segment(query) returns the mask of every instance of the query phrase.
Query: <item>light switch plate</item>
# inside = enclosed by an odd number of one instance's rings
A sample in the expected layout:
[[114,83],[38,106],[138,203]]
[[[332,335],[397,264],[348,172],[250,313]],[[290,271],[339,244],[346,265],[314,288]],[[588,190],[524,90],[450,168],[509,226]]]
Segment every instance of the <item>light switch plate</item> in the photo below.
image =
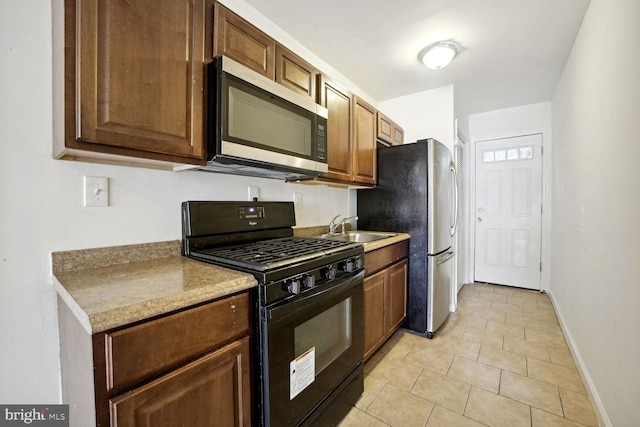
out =
[[84,176],[84,207],[105,207],[109,206],[109,181],[108,177],[96,177]]
[[249,186],[248,189],[248,200],[251,201],[256,201],[259,199],[260,193],[260,188],[256,186]]

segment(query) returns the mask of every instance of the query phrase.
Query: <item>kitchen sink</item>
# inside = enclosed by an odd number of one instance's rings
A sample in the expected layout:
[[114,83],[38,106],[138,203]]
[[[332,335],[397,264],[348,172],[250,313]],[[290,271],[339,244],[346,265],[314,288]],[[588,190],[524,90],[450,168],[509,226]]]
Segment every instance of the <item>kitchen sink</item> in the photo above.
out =
[[376,233],[364,231],[350,231],[345,234],[324,234],[319,237],[326,239],[343,241],[361,243],[368,243],[379,240],[395,236],[397,235],[394,233]]

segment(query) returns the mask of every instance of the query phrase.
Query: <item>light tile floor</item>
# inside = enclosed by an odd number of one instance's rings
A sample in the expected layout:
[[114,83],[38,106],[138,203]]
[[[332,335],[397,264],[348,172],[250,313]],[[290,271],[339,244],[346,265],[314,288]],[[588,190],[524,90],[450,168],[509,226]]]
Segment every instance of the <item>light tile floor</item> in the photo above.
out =
[[595,415],[548,296],[538,292],[508,287],[475,283],[466,285],[460,290],[458,309],[436,333],[433,340],[400,329],[365,365],[365,390],[360,400],[339,426],[455,427],[459,426],[598,427]]

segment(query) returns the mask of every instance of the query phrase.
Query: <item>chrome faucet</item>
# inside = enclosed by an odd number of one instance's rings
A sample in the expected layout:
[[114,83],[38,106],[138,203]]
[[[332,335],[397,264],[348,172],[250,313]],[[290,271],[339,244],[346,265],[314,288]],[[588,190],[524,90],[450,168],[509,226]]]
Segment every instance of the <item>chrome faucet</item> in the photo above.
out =
[[358,216],[353,216],[351,217],[343,218],[341,222],[341,234],[346,234],[345,225],[346,222],[352,220],[357,220],[359,219]]
[[336,234],[335,232],[339,224],[335,222],[341,215],[337,215],[330,221],[329,226],[329,234],[331,235]]

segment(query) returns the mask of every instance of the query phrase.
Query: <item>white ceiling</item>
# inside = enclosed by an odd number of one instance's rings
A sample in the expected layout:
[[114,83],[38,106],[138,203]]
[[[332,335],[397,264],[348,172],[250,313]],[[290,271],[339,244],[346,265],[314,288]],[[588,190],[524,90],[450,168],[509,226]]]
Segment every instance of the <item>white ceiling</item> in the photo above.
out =
[[[292,0],[244,0],[249,4],[376,99],[381,101],[450,84],[454,84],[455,106],[459,113],[470,114],[551,100],[590,0],[396,0],[330,0],[316,1]],[[448,39],[456,40],[462,48],[457,58],[445,69],[433,71],[418,63],[417,55],[421,48],[433,42]]]

